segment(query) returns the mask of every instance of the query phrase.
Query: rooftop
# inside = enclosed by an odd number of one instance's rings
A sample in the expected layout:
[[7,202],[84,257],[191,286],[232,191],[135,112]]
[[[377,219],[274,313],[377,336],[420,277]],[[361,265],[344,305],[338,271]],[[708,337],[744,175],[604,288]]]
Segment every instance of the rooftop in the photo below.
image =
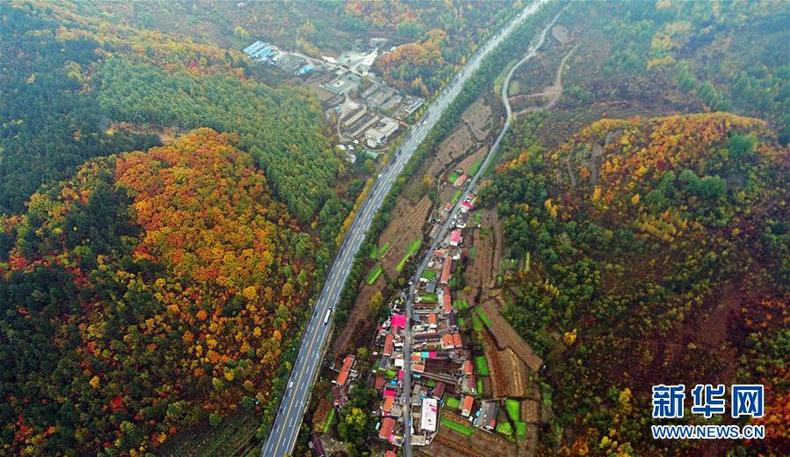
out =
[[352,367],[354,360],[354,356],[350,354],[345,358],[342,366],[337,378],[336,382],[338,386],[342,386],[346,383]]
[[382,424],[379,430],[379,437],[380,439],[389,441],[391,437],[396,423],[395,419],[389,417],[383,418]]

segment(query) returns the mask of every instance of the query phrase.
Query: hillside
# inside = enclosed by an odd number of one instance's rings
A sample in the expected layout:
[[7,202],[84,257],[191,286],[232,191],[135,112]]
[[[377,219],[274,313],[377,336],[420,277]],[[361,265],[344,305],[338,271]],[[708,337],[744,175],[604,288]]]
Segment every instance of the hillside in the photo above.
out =
[[[790,238],[788,214],[788,151],[776,144],[776,137],[763,121],[726,114],[715,113],[647,119],[599,120],[581,130],[562,145],[549,151],[534,143],[514,160],[501,166],[482,196],[504,219],[506,243],[511,246],[510,257],[520,259],[519,267],[508,281],[505,316],[528,341],[543,354],[547,363],[545,405],[553,414],[541,438],[543,456],[564,452],[634,452],[644,455],[698,454],[700,442],[656,442],[649,437],[651,387],[657,379],[689,384],[748,382],[768,385],[766,422],[772,423],[769,439],[753,448],[776,451],[787,438],[786,392],[787,369],[781,361],[787,352],[790,287]],[[720,452],[736,444],[719,442],[710,449]]]
[[381,53],[389,53],[377,70],[392,84],[419,95],[425,95],[440,88],[481,41],[488,34],[524,5],[520,2],[495,2],[471,0],[458,0],[442,2],[420,2],[392,0],[371,2],[355,0],[333,1],[300,0],[285,2],[233,2],[210,0],[133,3],[121,6],[104,2],[86,3],[80,10],[93,13],[98,8],[107,18],[137,27],[164,31],[240,50],[254,39],[264,39],[287,49],[297,50],[311,56],[336,55],[352,49],[363,50],[370,46],[370,38],[382,40],[370,47],[379,47]]
[[[69,2],[53,5],[33,1],[13,3],[2,11],[3,39],[10,51],[2,54],[3,66],[10,69],[0,81],[3,91],[15,95],[0,103],[0,134],[3,158],[0,165],[0,212],[19,212],[27,198],[40,184],[67,178],[83,160],[125,150],[144,149],[159,143],[158,134],[208,126],[224,132],[240,132],[239,146],[254,157],[259,167],[263,169],[276,194],[303,223],[313,222],[327,201],[334,214],[339,206],[334,186],[340,173],[340,161],[331,150],[324,131],[321,109],[310,95],[292,88],[266,86],[248,75],[249,60],[239,52],[162,33],[109,22],[99,14],[79,14],[82,6]],[[321,222],[337,229],[342,221],[342,211],[329,217],[324,213]]]
[[205,128],[184,135],[168,146],[93,160],[82,166],[74,178],[32,195],[26,214],[0,220],[6,244],[0,258],[0,309],[2,313],[0,365],[2,443],[3,455],[61,455],[105,449],[123,453],[150,449],[209,414],[212,421],[240,405],[247,408],[268,400],[273,380],[281,365],[282,340],[293,334],[297,306],[305,302],[314,266],[310,253],[316,247],[282,205],[272,198],[266,178],[254,168],[252,158],[231,145],[232,137]]

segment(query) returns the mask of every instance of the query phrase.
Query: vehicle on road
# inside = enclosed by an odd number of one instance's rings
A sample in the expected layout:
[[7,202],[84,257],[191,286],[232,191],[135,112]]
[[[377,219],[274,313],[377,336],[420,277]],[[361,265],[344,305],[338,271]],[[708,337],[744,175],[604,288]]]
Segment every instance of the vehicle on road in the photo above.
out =
[[327,325],[331,316],[332,308],[328,308],[326,313],[324,321],[324,325]]

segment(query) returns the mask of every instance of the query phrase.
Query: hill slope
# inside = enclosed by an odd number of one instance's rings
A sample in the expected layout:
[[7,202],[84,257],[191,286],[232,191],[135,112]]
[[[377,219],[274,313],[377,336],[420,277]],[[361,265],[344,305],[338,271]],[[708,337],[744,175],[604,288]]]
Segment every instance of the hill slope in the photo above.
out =
[[0,264],[0,339],[4,345],[0,355],[1,428],[3,453],[47,455],[93,452],[102,447],[126,453],[151,448],[209,413],[219,416],[240,404],[252,408],[256,399],[267,402],[272,381],[281,364],[281,340],[293,333],[295,308],[306,300],[314,266],[309,253],[316,247],[282,205],[272,199],[264,176],[253,168],[250,156],[232,147],[230,137],[203,128],[185,135],[168,146],[94,160],[82,166],[76,177],[31,197],[26,215],[0,219],[0,228],[13,243],[8,262]]
[[[241,134],[239,146],[253,156],[266,175],[277,195],[302,222],[312,222],[328,199],[336,209],[335,185],[341,166],[324,135],[322,112],[315,98],[302,91],[285,87],[272,88],[248,76],[249,59],[238,51],[110,22],[96,11],[91,14],[78,12],[86,6],[68,2],[53,4],[31,1],[11,3],[0,12],[1,36],[9,51],[1,54],[3,67],[10,69],[0,77],[0,89],[14,95],[0,105],[0,213],[19,212],[30,195],[40,184],[68,177],[83,160],[125,150],[144,149],[160,142],[154,135],[166,129],[178,130],[206,127]],[[343,214],[329,224],[339,228]]]
[[[689,454],[700,445],[694,442],[660,443],[649,438],[651,385],[659,383],[702,383],[763,382],[769,387],[767,420],[786,424],[786,369],[780,361],[787,345],[790,316],[786,304],[790,295],[790,221],[788,217],[788,151],[775,145],[776,137],[758,120],[716,113],[648,119],[601,120],[589,125],[556,150],[546,151],[535,145],[501,168],[483,195],[505,219],[505,233],[513,257],[522,259],[522,266],[512,279],[505,315],[519,332],[547,357],[547,380],[553,391],[553,432],[545,434],[541,445],[549,455],[563,448],[611,451],[631,449],[643,455]],[[788,436],[786,426],[772,426],[765,447],[770,448]]]

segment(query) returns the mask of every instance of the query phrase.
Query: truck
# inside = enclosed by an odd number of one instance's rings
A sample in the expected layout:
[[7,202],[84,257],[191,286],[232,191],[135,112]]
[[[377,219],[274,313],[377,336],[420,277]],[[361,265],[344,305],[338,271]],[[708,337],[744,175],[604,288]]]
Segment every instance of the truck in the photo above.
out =
[[325,313],[324,325],[327,325],[329,321],[330,315],[331,317],[332,308],[328,308],[326,314]]

